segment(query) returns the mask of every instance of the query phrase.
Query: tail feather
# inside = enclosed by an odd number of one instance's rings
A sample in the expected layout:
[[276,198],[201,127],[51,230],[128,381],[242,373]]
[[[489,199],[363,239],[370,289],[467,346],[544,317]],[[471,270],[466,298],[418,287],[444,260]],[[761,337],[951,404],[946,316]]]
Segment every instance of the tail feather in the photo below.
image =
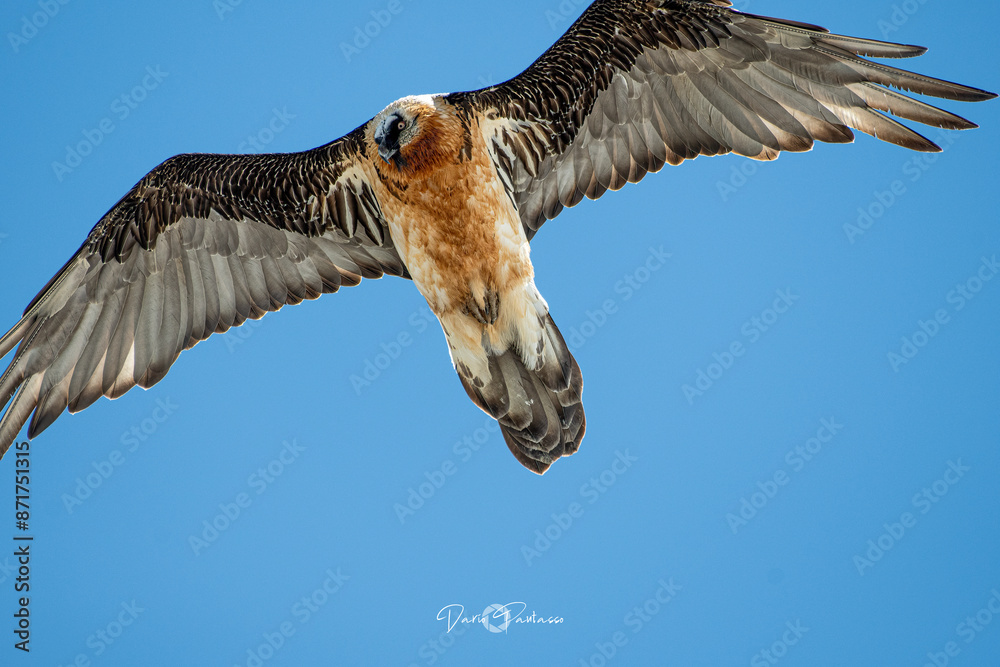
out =
[[465,368],[459,367],[459,376],[470,398],[483,410],[498,420],[504,438],[510,450],[521,464],[541,475],[556,459],[576,453],[585,432],[585,416],[582,404],[582,373],[551,317],[547,313],[543,320],[543,336],[537,350],[531,350],[538,366],[534,369],[526,367],[520,350],[512,347],[501,353],[487,351],[489,378],[473,377]]

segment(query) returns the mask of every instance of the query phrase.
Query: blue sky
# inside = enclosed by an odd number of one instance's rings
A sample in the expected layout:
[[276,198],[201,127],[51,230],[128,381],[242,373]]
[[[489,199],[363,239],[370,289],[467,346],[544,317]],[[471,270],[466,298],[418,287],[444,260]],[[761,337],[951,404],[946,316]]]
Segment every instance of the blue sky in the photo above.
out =
[[[733,157],[697,160],[563,213],[532,242],[537,283],[584,371],[588,433],[580,451],[538,478],[516,463],[488,418],[469,402],[450,365],[442,334],[413,285],[398,279],[375,281],[267,317],[186,351],[161,383],[60,419],[31,444],[31,653],[14,650],[14,456],[0,462],[0,554],[0,663],[7,665],[642,665],[987,665],[1000,657],[999,528],[1000,279],[991,280],[1000,251],[994,159],[1000,144],[1000,105],[944,103],[983,126],[967,133],[927,132],[948,150],[929,158],[862,136],[854,146],[824,146],[765,165]],[[26,29],[41,4],[17,0],[0,7],[4,216],[0,221],[0,314],[9,326],[100,218],[147,170],[177,152],[301,151],[339,137],[402,95],[475,88],[513,76],[546,49],[584,8],[573,2],[306,2],[43,3],[53,15]],[[952,2],[752,0],[742,9],[821,24],[835,31],[930,46],[928,55],[904,64],[922,72],[998,91],[995,3],[956,12]],[[515,603],[558,624],[511,624],[504,633],[436,618],[445,607],[471,617],[493,604]],[[369,43],[344,51],[359,29],[380,17],[385,24]],[[89,155],[66,155],[83,140],[94,144]]]

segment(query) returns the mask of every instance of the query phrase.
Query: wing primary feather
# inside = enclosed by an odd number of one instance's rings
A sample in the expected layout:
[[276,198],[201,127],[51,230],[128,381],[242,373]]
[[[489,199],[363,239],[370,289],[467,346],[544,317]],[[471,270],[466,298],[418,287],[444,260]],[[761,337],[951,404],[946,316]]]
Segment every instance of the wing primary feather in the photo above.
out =
[[[136,328],[141,311],[145,282],[144,276],[139,280],[124,286],[125,294],[118,321],[108,346],[104,363],[102,387],[104,394],[115,397],[119,395],[115,389],[125,368],[126,361],[133,353]],[[129,382],[128,387],[132,387],[131,378],[131,369],[128,369]],[[134,257],[126,261],[134,261]]]
[[0,421],[0,458],[4,455],[18,435],[37,403],[39,389],[42,379],[40,375],[34,375],[21,385],[13,400]]

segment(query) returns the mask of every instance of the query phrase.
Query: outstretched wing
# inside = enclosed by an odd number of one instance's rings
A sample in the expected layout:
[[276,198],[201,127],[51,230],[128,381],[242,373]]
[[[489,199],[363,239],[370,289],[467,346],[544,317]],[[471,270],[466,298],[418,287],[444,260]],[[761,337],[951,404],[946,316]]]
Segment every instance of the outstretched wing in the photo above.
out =
[[22,318],[0,341],[0,357],[20,343],[12,362],[0,378],[0,408],[16,395],[0,422],[0,457],[5,452],[33,411],[27,435],[32,438],[52,423],[65,408],[80,411],[101,396],[118,397],[135,385],[149,387],[161,380],[181,351],[212,335],[291,304],[386,274],[409,277],[393,245],[380,206],[360,169],[364,153],[363,127],[330,144],[304,153],[257,155],[179,155],[153,169],[99,221],[80,249],[29,305]]
[[830,34],[818,26],[740,13],[726,0],[596,0],[548,52],[517,77],[497,86],[452,95],[449,99],[479,119],[498,170],[518,208],[529,239],[546,220],[587,197],[593,199],[662,168],[702,155],[734,153],[761,160],[775,159],[780,151],[806,151],[815,141],[850,142],[855,129],[914,150],[937,151],[939,147],[880,111],[941,128],[962,129],[977,127],[965,119],[889,90],[887,86],[943,98],[975,102],[996,97],[992,93],[895,69],[858,56],[898,58],[922,55],[924,48]]

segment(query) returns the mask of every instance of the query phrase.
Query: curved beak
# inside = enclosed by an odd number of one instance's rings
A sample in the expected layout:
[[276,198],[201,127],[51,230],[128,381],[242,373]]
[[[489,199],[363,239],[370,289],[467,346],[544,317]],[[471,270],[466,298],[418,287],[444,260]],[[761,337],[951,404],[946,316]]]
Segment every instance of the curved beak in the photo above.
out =
[[393,158],[399,153],[399,146],[387,146],[385,142],[380,141],[378,147],[378,152],[381,158],[387,163],[391,163]]
[[389,135],[385,130],[385,124],[376,129],[373,137],[378,147],[378,151],[379,155],[386,163],[390,163],[394,157],[398,155],[400,148],[398,143],[398,139],[394,141],[390,141]]

